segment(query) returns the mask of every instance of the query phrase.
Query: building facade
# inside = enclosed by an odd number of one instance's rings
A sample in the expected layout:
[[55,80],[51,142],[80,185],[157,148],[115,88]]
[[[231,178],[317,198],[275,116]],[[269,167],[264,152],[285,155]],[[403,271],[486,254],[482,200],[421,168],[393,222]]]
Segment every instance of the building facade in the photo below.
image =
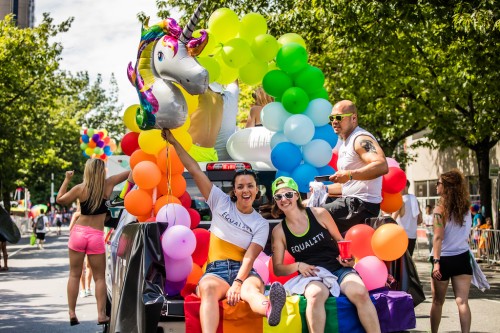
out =
[[0,0],[0,16],[2,19],[7,15],[12,13],[15,16],[17,25],[22,28],[33,27],[35,22],[35,7],[34,0]]

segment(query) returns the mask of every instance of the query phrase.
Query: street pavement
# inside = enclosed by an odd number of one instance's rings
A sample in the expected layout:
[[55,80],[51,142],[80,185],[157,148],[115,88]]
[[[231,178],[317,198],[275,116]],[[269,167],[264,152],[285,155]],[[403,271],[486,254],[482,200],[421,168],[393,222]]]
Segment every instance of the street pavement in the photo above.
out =
[[[48,234],[44,250],[38,250],[36,246],[29,246],[29,235],[25,235],[18,244],[8,244],[10,271],[0,273],[0,332],[33,332],[46,333],[69,332],[102,332],[102,327],[97,325],[97,311],[94,297],[78,298],[77,314],[81,324],[70,328],[67,310],[66,285],[69,270],[67,252],[68,231],[66,227],[61,236],[57,236],[52,232]],[[472,285],[470,293],[470,304],[472,315],[472,325],[471,332],[484,333],[500,332],[500,266],[481,266],[491,286],[490,290],[482,292]],[[430,278],[430,265],[425,259],[428,252],[426,248],[421,246],[420,250],[413,255],[427,299],[415,308],[417,328],[408,332],[430,332],[429,314],[431,303]],[[443,311],[440,332],[460,332],[460,327],[457,309],[450,285]]]

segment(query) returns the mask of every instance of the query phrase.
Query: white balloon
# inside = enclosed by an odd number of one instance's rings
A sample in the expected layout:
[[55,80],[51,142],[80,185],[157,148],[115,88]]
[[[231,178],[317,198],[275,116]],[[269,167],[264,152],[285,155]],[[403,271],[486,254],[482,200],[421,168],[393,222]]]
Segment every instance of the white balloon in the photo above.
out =
[[328,165],[331,158],[331,154],[332,148],[329,143],[324,140],[320,139],[314,139],[302,147],[303,149],[303,155],[304,161],[318,168]]
[[226,145],[227,150],[232,159],[238,161],[264,161],[271,162],[270,158],[271,152],[270,144],[272,135],[274,133],[263,127],[253,127],[240,130],[230,136]]
[[311,100],[303,114],[309,117],[313,121],[314,125],[318,127],[323,126],[329,123],[329,116],[332,110],[332,104],[328,100],[321,98],[316,98],[318,99]]
[[288,142],[288,140],[283,132],[275,132],[272,137],[270,143],[271,150],[278,144],[282,142]]
[[310,118],[302,114],[298,114],[292,116],[288,118],[284,124],[284,133],[288,140],[293,143],[297,145],[304,145],[310,141],[314,135],[314,131],[315,129],[314,124]]
[[274,132],[283,131],[283,126],[285,122],[291,115],[290,113],[286,111],[281,102],[271,102],[266,105],[261,111],[261,119],[263,126],[269,130]]

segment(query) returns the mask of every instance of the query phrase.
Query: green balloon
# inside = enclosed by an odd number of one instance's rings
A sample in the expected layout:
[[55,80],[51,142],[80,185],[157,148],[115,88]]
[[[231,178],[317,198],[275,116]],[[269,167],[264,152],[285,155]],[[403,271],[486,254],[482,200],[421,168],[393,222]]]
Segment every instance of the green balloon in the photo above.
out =
[[238,34],[240,22],[238,17],[235,12],[228,8],[219,8],[213,12],[209,19],[208,23],[208,27],[215,36],[217,40],[223,43],[233,38]]
[[303,38],[299,35],[295,33],[288,33],[283,35],[278,39],[278,43],[282,45],[283,46],[290,43],[296,43],[302,46],[306,49],[307,49],[306,44]]
[[276,98],[281,98],[281,97],[285,91],[293,86],[293,82],[289,75],[285,72],[280,70],[274,70],[268,72],[264,77],[262,81],[263,88],[267,94]]
[[201,65],[208,71],[209,75],[209,83],[215,82],[219,77],[220,75],[220,67],[217,61],[212,57],[198,57],[197,59],[200,64]]
[[242,82],[249,85],[256,85],[260,83],[268,70],[268,66],[266,62],[260,61],[254,58],[250,63],[244,66],[239,69],[239,77]]
[[323,86],[325,81],[325,77],[322,71],[318,68],[314,66],[308,66],[299,72],[294,79],[294,85],[301,88],[308,94],[312,93],[315,91],[320,90]]
[[245,39],[249,44],[252,42],[255,37],[262,34],[266,34],[267,30],[267,23],[265,18],[261,14],[252,12],[247,14],[242,18],[240,23],[239,38]]
[[83,150],[85,150],[88,146],[88,144],[86,143],[81,143],[80,145],[80,149]]
[[251,45],[252,52],[256,58],[264,62],[268,62],[275,58],[279,48],[279,45],[276,39],[272,36],[268,34],[262,34],[255,37]]
[[283,70],[288,73],[295,73],[301,70],[307,66],[308,58],[308,53],[304,47],[296,43],[290,43],[283,46],[278,52],[276,57],[276,61],[279,67]]
[[225,63],[230,67],[235,68],[239,68],[249,63],[253,56],[250,47],[246,41],[240,38],[234,38],[229,41],[223,46],[222,51],[222,57]]
[[87,130],[87,134],[89,137],[93,137],[92,136],[95,132],[96,131],[92,128],[90,128]]
[[284,92],[282,98],[282,103],[285,109],[289,112],[293,114],[299,114],[304,112],[307,107],[309,102],[309,98],[307,94],[303,89],[296,87],[291,87]]
[[320,89],[310,93],[308,93],[309,99],[311,100],[319,98],[323,98],[324,99],[329,100],[329,96],[327,91],[324,87]]

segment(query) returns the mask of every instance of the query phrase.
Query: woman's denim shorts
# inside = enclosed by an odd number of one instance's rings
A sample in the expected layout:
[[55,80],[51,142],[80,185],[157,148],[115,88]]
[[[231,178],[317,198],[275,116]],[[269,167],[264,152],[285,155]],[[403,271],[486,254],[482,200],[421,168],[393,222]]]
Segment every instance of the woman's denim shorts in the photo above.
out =
[[[206,270],[200,281],[202,280],[204,276],[208,275],[212,275],[222,279],[228,283],[230,287],[236,278],[238,273],[241,266],[241,262],[228,259],[226,260],[222,260],[214,261],[208,264],[207,265]],[[252,268],[248,275],[249,276],[255,276],[262,280],[258,273]]]

